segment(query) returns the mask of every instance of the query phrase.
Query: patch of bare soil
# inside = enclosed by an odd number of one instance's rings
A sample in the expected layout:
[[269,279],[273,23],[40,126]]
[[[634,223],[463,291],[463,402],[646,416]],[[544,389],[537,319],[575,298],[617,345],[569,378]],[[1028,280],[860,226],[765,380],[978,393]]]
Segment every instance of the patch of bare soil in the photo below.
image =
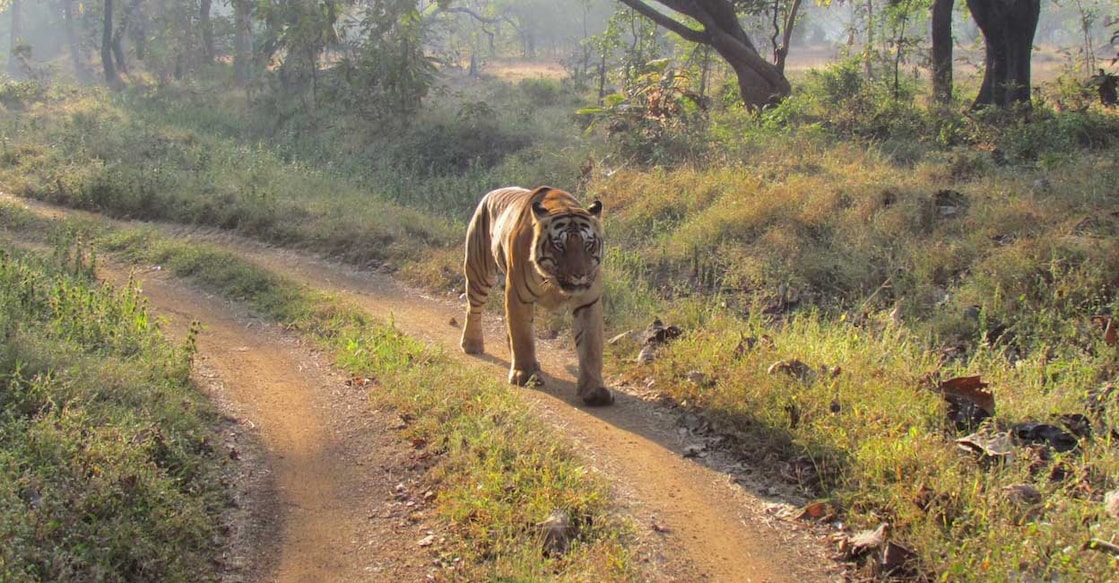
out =
[[[248,580],[418,580],[429,567],[412,551],[429,526],[423,513],[402,513],[397,492],[413,488],[420,475],[404,446],[386,429],[392,422],[368,408],[364,394],[345,387],[342,376],[325,365],[322,358],[282,332],[165,276],[153,265],[141,278],[154,310],[171,315],[180,327],[193,318],[202,321],[200,376],[208,378],[215,394],[233,404],[234,416],[264,443],[263,465],[249,464],[247,472],[270,472],[255,500],[257,522],[244,527],[245,548],[264,548],[260,556],[239,559]],[[715,450],[693,458],[697,436],[681,429],[677,413],[620,391],[612,407],[586,409],[574,394],[574,351],[555,342],[543,341],[539,356],[547,381],[542,389],[517,389],[530,409],[579,444],[590,464],[611,480],[621,510],[632,516],[641,537],[636,552],[650,580],[707,581],[841,581],[843,571],[829,557],[820,532],[784,518],[792,504],[804,503]],[[371,273],[287,250],[267,247],[218,232],[167,226],[165,234],[220,246],[266,268],[317,289],[333,292],[416,337],[442,346],[465,363],[490,367],[497,379],[506,377],[509,362],[500,321],[490,318],[486,357],[470,357],[457,350],[462,312],[456,298],[435,298],[402,286],[384,274]]]
[[[230,545],[223,561],[225,581],[322,581],[421,580],[434,569],[414,545],[430,528],[422,495],[422,467],[413,459],[414,451],[392,434],[390,415],[370,410],[364,390],[346,386],[344,375],[330,368],[325,357],[275,326],[254,319],[235,306],[183,284],[159,270],[151,269],[134,274],[149,304],[173,337],[182,337],[193,320],[201,322],[195,370],[196,380],[217,400],[232,422],[228,427],[225,446],[230,457],[239,461],[234,477],[236,504],[227,517]],[[103,263],[98,274],[122,286],[127,281],[129,270]]]

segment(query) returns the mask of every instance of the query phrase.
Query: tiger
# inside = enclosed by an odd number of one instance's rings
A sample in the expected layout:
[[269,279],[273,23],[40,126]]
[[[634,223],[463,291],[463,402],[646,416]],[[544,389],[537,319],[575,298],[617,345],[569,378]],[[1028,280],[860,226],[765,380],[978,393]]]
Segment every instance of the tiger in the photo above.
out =
[[605,385],[602,374],[603,364],[604,332],[602,297],[603,283],[600,273],[604,236],[601,220],[603,205],[598,199],[585,208],[568,192],[542,185],[534,190],[517,187],[500,188],[487,193],[477,206],[466,232],[464,270],[466,282],[467,310],[461,338],[461,349],[468,354],[483,354],[485,350],[482,323],[483,306],[500,272],[505,278],[505,305],[507,336],[511,352],[509,383],[520,386],[543,384],[535,345],[533,325],[536,305],[552,310],[571,309],[579,368],[576,393],[588,406],[611,405],[615,397]]

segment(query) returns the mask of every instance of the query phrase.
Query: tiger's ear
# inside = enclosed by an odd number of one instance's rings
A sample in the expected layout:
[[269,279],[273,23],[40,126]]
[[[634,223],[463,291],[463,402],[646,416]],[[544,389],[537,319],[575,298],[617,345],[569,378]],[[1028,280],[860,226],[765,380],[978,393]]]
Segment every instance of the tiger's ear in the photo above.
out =
[[532,204],[532,208],[534,215],[536,219],[541,219],[545,218],[549,215],[549,211],[543,206],[541,202],[537,201]]
[[595,200],[590,205],[587,210],[592,216],[599,217],[603,209],[603,205],[600,200]]

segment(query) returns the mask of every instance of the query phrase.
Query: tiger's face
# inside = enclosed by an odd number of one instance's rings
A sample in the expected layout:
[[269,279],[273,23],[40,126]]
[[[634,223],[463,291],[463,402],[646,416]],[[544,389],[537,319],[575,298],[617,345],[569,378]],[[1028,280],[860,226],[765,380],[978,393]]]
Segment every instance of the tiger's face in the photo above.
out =
[[602,255],[602,234],[599,219],[603,207],[600,201],[595,200],[587,209],[578,208],[562,211],[554,214],[539,202],[533,204],[534,232],[533,248],[531,260],[538,273],[547,280],[552,282],[565,294],[576,294],[590,289],[597,277]]

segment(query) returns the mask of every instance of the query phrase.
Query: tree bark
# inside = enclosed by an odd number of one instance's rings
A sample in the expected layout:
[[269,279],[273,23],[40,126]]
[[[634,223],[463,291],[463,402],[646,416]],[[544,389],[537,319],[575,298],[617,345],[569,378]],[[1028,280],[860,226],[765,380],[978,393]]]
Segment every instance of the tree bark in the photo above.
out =
[[934,98],[937,103],[944,104],[950,103],[953,89],[953,47],[952,14],[955,0],[934,0],[932,7],[932,32],[931,36]]
[[125,52],[123,48],[122,37],[123,30],[115,34],[112,43],[112,51],[117,70],[127,75],[129,72],[126,60]]
[[252,68],[252,53],[251,4],[250,0],[233,0],[234,20],[234,65],[235,77],[239,85],[244,86],[250,81]]
[[74,21],[72,4],[72,0],[62,0],[63,13],[65,30],[70,55],[74,70],[75,77],[79,83],[88,83],[91,79],[91,75],[83,61]]
[[1009,106],[1013,104],[1030,104],[1031,89],[1030,70],[1032,46],[1040,12],[1040,0],[967,0],[967,4],[985,39],[986,49],[984,78],[973,108],[988,106]]
[[147,19],[142,5],[144,0],[131,0],[124,12],[124,27],[127,33],[122,33],[122,37],[126,34],[132,43],[136,60],[142,61],[146,59],[147,37]]
[[203,65],[211,65],[214,61],[214,45],[213,28],[210,16],[212,0],[200,0],[199,5],[199,25],[201,32],[202,39],[201,56],[201,61]]
[[114,63],[112,48],[113,48],[113,0],[104,0],[104,7],[102,38],[101,49],[101,57],[104,73],[105,80],[108,85],[115,88],[119,86],[121,81]]
[[775,66],[783,75],[785,70],[785,65],[791,43],[792,35],[801,3],[801,0],[792,0],[790,7],[785,19],[782,34],[781,44],[777,51]]
[[686,25],[638,0],[622,0],[620,1],[661,26],[689,41],[710,46],[722,57],[735,72],[743,102],[752,111],[780,101],[791,93],[791,87],[784,75],[777,67],[762,58],[738,21],[733,2],[729,0],[657,0],[663,5],[698,22],[703,28],[698,30]]
[[127,75],[129,72],[126,60],[125,52],[123,46],[123,40],[127,34],[140,0],[133,0],[124,10],[119,26],[117,26],[113,34],[111,45],[115,63],[118,71]]

